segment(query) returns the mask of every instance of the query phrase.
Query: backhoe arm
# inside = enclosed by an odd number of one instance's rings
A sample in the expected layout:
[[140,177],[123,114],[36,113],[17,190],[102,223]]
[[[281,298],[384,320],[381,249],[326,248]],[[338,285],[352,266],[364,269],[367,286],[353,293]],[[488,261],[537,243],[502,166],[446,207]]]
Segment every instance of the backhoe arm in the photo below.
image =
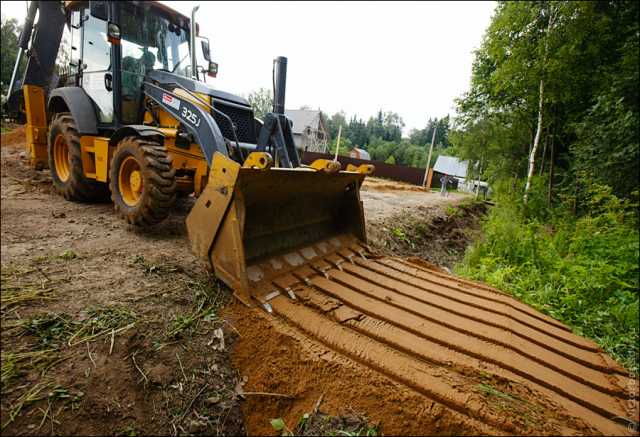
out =
[[[19,41],[19,49],[7,95],[7,110],[16,112],[19,108],[19,98],[16,94],[20,91],[16,85],[17,76],[22,57],[26,55],[27,61],[21,85],[33,85],[43,88],[45,93],[49,91],[54,73],[56,59],[66,19],[62,3],[58,1],[32,1],[29,7],[28,12]],[[35,19],[38,12],[39,19],[35,24]]]

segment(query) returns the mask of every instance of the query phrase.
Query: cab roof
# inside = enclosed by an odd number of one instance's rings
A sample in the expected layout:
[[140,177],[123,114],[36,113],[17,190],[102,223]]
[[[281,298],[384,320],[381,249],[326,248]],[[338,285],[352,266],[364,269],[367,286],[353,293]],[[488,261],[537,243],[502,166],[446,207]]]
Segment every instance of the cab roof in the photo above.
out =
[[[170,7],[165,4],[155,1],[145,2],[144,3],[150,3],[154,7],[184,22],[188,27],[190,20],[190,18]],[[84,1],[70,0],[72,1],[64,1],[64,5],[66,9],[73,9],[78,6],[88,2]],[[132,1],[132,3],[143,3],[137,1]]]

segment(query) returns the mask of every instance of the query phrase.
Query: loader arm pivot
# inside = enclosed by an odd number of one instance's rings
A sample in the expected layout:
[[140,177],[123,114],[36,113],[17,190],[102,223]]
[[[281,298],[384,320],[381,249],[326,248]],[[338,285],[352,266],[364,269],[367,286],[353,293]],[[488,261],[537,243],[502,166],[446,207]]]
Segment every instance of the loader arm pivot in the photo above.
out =
[[174,117],[179,120],[184,127],[193,134],[203,153],[210,167],[212,165],[214,153],[218,152],[227,157],[228,153],[224,138],[218,126],[213,117],[197,105],[186,99],[181,97],[166,89],[148,82],[144,82],[144,91],[146,95]]

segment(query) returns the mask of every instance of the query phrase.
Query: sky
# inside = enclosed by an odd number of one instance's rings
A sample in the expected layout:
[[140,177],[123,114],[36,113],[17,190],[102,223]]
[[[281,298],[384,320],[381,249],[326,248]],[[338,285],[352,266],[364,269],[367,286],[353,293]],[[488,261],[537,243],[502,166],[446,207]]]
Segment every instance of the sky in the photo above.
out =
[[[212,58],[219,64],[218,77],[207,81],[218,89],[246,96],[251,91],[261,87],[271,89],[272,60],[285,55],[288,59],[286,109],[296,109],[303,105],[331,114],[343,109],[349,117],[354,113],[365,120],[380,110],[397,112],[405,121],[404,135],[412,128],[423,128],[429,118],[455,114],[454,100],[469,88],[474,49],[479,47],[495,6],[494,2],[278,2],[218,2],[162,1],[189,17],[193,5],[200,4],[196,19],[200,24],[200,34],[210,38]],[[24,1],[1,1],[2,17],[24,19],[26,9]]]

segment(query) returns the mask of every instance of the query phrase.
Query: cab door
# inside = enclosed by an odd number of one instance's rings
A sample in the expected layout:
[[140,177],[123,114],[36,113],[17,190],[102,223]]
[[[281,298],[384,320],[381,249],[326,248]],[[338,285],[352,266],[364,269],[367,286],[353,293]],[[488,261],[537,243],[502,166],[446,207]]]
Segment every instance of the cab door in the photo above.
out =
[[112,46],[107,37],[107,14],[108,8],[105,7],[104,15],[96,13],[94,4],[107,4],[107,2],[92,2],[92,9],[84,8],[80,11],[82,23],[82,48],[81,55],[82,63],[81,86],[92,100],[95,105],[98,123],[104,127],[114,125],[113,73],[111,51]]

